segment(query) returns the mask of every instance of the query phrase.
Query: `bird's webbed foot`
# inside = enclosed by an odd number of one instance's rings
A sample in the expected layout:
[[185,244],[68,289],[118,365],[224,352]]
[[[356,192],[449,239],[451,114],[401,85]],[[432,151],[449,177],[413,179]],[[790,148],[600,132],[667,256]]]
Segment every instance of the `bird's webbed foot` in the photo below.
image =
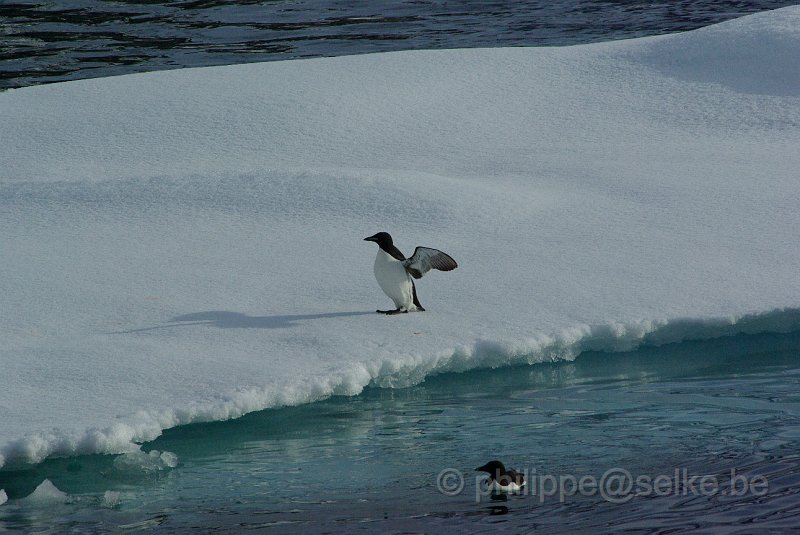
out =
[[401,313],[406,313],[409,311],[398,308],[394,310],[376,310],[377,313],[381,313],[387,315],[393,315]]

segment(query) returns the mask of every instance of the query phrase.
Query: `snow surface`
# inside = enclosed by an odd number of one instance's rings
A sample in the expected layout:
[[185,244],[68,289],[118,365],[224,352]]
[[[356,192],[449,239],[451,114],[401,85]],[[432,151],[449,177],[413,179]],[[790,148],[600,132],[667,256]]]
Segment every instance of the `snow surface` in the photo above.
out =
[[[237,417],[249,411],[360,392],[365,385],[404,386],[437,372],[573,357],[585,349],[625,350],[638,345],[725,334],[800,329],[800,186],[800,7],[789,7],[682,34],[572,47],[420,51],[159,72],[33,87],[0,93],[0,296],[0,466],[41,461],[51,455],[130,451],[172,425]],[[375,246],[362,238],[386,230],[407,255],[418,245],[440,248],[459,262],[457,271],[430,273],[416,284],[426,312],[387,317],[373,311],[391,306],[372,276]]]

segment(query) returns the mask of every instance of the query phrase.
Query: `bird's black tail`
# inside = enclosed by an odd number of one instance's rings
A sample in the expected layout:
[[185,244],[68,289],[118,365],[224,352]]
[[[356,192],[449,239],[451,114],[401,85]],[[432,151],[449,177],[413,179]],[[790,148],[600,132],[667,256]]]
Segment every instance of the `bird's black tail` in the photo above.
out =
[[413,281],[412,282],[413,304],[417,307],[418,311],[425,311],[425,308],[423,308],[419,301]]

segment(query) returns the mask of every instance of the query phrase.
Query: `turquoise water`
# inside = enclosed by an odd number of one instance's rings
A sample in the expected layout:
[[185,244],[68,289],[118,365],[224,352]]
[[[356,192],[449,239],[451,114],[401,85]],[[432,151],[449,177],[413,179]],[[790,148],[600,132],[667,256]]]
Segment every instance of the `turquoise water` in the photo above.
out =
[[[232,421],[174,428],[143,448],[151,454],[52,459],[30,470],[0,472],[0,488],[5,488],[11,501],[0,507],[0,530],[101,532],[265,529],[277,532],[468,531],[606,532],[676,530],[786,530],[799,525],[800,457],[800,333],[777,335],[748,335],[646,348],[627,353],[585,353],[573,361],[441,375],[406,389],[369,389],[357,397],[338,397],[308,405],[263,411]],[[495,457],[528,474],[529,487],[520,495],[495,500],[484,492],[474,468]],[[659,483],[657,492],[638,484],[628,492],[611,480],[614,474]],[[26,499],[46,478],[67,495]],[[611,484],[606,493],[572,492],[572,480]],[[715,487],[699,488],[700,475]]]

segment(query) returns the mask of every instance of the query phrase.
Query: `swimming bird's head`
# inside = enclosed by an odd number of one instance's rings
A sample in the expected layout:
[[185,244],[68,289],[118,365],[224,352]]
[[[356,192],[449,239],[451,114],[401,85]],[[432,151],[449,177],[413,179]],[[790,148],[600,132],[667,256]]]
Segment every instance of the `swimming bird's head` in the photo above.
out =
[[505,468],[502,462],[497,460],[493,460],[478,468],[474,471],[485,472],[497,477],[501,474],[505,473]]
[[385,249],[392,246],[393,242],[392,238],[390,234],[386,232],[380,232],[372,236],[365,238],[364,241],[372,241],[377,243],[381,247]]

